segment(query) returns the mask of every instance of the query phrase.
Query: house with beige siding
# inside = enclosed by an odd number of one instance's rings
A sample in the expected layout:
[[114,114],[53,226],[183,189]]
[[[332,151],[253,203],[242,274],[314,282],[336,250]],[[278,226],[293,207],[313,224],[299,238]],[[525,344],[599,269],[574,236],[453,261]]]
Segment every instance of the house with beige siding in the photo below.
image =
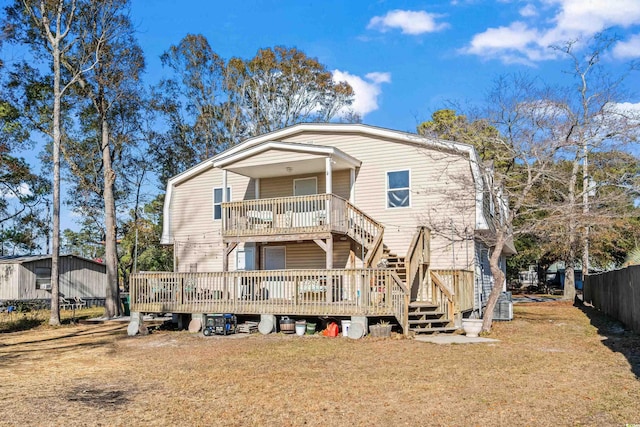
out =
[[359,124],[301,124],[249,139],[168,180],[161,243],[174,247],[174,272],[133,275],[131,283],[132,310],[140,312],[268,314],[296,316],[394,317],[403,333],[455,330],[461,318],[481,309],[493,284],[488,265],[489,247],[484,243],[491,232],[490,216],[494,208],[484,193],[486,182],[478,166],[479,158],[473,146]]

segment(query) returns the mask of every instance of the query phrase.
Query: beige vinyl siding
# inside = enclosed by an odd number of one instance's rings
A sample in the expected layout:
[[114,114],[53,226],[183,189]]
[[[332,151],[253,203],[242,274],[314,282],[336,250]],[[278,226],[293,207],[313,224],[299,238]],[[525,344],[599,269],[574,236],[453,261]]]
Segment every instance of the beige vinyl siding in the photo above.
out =
[[[170,209],[172,233],[174,244],[174,272],[189,272],[191,265],[197,265],[197,272],[216,271],[222,271],[222,260],[223,246],[221,234],[221,220],[213,220],[213,188],[222,188],[222,170],[211,168],[196,176],[175,186],[173,192]],[[227,184],[231,189],[231,201],[254,199],[254,181],[244,176],[232,173],[227,173]],[[235,266],[235,250],[229,258],[229,266]]]
[[[326,185],[326,177],[324,173],[319,174],[306,174],[286,176],[271,178],[264,178],[260,180],[260,198],[269,198],[293,196],[293,185],[294,179],[308,178],[313,177],[317,178],[317,193],[325,193]],[[350,192],[349,180],[350,178],[349,170],[340,170],[332,173],[333,183],[333,193],[348,200]]]
[[[324,250],[312,241],[305,241],[303,242],[289,242],[286,244],[274,244],[271,246],[286,246],[286,269],[322,269],[326,268],[326,256]],[[333,262],[334,268],[349,268],[349,263],[350,244],[348,241],[334,240],[334,247]],[[264,265],[262,260],[261,267]]]
[[[356,172],[354,205],[385,226],[384,244],[395,254],[404,257],[417,226],[422,225],[432,228],[431,267],[435,269],[464,268],[473,264],[475,249],[472,240],[465,240],[465,233],[470,239],[475,231],[475,195],[469,160],[467,157],[434,149],[356,133],[346,134],[332,134],[307,132],[283,139],[283,142],[311,143],[335,147],[361,161],[362,165]],[[213,187],[222,187],[222,170],[211,168],[175,186],[171,203],[171,230],[175,245],[175,271],[189,271],[190,265],[197,264],[197,271],[220,271],[222,267],[222,254],[221,221],[213,219]],[[260,179],[260,198],[293,196],[293,179],[316,177],[319,194],[325,191],[325,173],[315,173],[289,175]],[[411,207],[386,208],[386,172],[409,169],[411,180]],[[228,184],[231,188],[232,200],[254,199],[254,181],[238,174],[228,173]],[[333,170],[333,192],[347,200],[350,196],[350,170]],[[308,264],[324,268],[324,253],[313,243],[304,243],[314,255],[306,259]],[[280,149],[260,156],[261,163],[266,155],[277,154],[279,162],[283,160]],[[229,258],[230,269],[235,267],[235,250]],[[346,261],[334,262],[335,267],[346,265]],[[354,248],[357,258],[361,258],[361,251]],[[289,263],[290,251],[286,251]],[[455,244],[451,242],[452,233]]]
[[[458,241],[453,249],[449,239],[432,232],[432,268],[452,268],[453,264],[458,268],[463,268],[469,251],[469,259],[473,260],[473,244],[467,245],[459,235],[466,228],[471,235],[475,227],[475,194],[468,157],[427,148],[359,134],[328,134],[308,132],[284,139],[284,142],[312,143],[319,145],[333,146],[363,162],[356,176],[355,189],[355,205],[385,226],[384,242],[394,254],[404,256],[417,226],[424,225],[447,235],[453,226],[455,237]],[[411,208],[386,208],[386,171],[410,170],[411,180]]]
[[322,155],[283,150],[271,149],[257,155],[233,163],[232,168],[234,169],[279,163],[305,161],[312,159],[323,159],[327,156]]

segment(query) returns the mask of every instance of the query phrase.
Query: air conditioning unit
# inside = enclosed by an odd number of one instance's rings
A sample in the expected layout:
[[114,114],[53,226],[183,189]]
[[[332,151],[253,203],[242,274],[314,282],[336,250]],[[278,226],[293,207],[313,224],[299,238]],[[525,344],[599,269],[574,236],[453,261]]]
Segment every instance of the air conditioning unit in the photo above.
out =
[[501,320],[508,321],[513,320],[513,304],[512,299],[511,292],[502,292],[498,300],[494,309],[494,320]]
[[499,320],[508,321],[513,320],[513,302],[507,300],[497,301],[494,311],[494,315],[493,320]]
[[40,289],[43,290],[51,290],[51,284],[49,283],[45,284],[40,284]]

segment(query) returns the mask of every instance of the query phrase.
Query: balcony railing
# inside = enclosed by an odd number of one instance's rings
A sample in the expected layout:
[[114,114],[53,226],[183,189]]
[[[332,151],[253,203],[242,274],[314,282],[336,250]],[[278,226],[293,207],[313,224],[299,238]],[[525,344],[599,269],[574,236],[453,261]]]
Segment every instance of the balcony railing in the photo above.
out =
[[395,316],[405,332],[409,293],[394,271],[390,269],[332,269],[328,270],[274,270],[196,273],[146,273],[132,274],[130,280],[131,311],[148,313],[224,313],[247,314],[273,314],[331,316]]
[[347,234],[370,250],[382,234],[383,226],[343,198],[332,194],[317,194],[313,195],[250,200],[222,203],[223,215],[223,237],[235,237],[262,236],[313,233],[336,233]]

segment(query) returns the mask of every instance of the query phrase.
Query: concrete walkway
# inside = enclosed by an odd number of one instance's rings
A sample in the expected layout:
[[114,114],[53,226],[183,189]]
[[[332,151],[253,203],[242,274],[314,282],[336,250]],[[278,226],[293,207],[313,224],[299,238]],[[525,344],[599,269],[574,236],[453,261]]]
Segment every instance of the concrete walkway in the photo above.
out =
[[494,343],[500,340],[481,337],[468,337],[463,335],[438,334],[440,335],[431,335],[417,336],[413,338],[417,341],[438,344],[465,344],[488,343]]

